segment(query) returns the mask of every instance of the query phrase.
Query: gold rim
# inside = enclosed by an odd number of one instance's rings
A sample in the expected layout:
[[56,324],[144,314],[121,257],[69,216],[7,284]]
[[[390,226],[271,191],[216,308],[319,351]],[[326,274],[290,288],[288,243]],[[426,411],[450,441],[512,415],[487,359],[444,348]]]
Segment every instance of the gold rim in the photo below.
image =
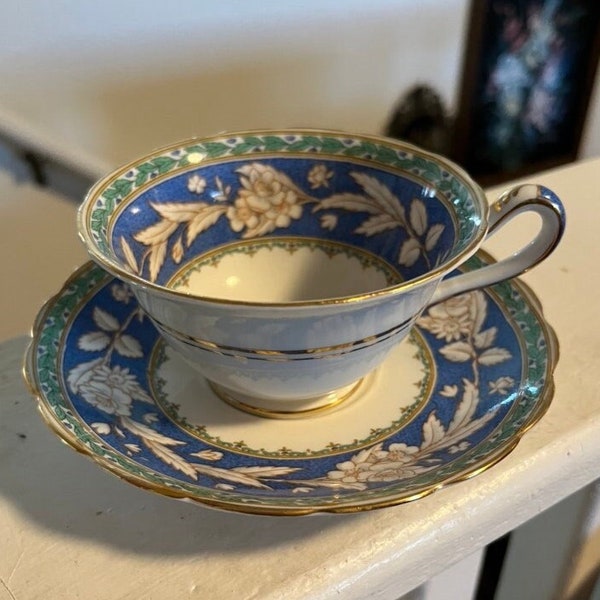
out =
[[[191,303],[205,302],[211,304],[233,306],[247,306],[257,308],[312,307],[362,302],[399,294],[441,277],[463,263],[477,251],[487,232],[487,217],[489,210],[487,199],[481,187],[459,166],[446,158],[424,150],[414,145],[378,135],[354,134],[336,130],[291,128],[289,129],[232,131],[206,137],[193,137],[158,149],[121,167],[98,181],[88,192],[78,211],[77,224],[79,235],[85,245],[90,256],[107,271],[122,280],[167,298],[176,298]],[[469,191],[474,203],[478,205],[481,220],[471,241],[463,250],[451,259],[419,276],[372,292],[319,300],[284,302],[256,302],[226,299],[204,296],[193,296],[152,282],[123,268],[119,262],[104,254],[97,246],[90,232],[89,222],[92,208],[106,186],[140,164],[169,152],[195,144],[205,143],[237,136],[282,135],[310,135],[325,135],[340,138],[349,138],[376,143],[398,150],[406,151],[443,165],[444,169],[459,180]],[[372,165],[393,172],[399,170],[368,160],[346,156],[346,160]],[[263,156],[277,154],[293,157],[293,153],[284,153],[256,151],[246,153],[243,157]],[[201,159],[189,168],[196,168],[203,163]],[[407,177],[418,180],[414,174],[406,173]],[[230,158],[217,158],[216,162],[224,162]],[[322,156],[330,156],[324,151]],[[331,157],[340,159],[335,154]]]
[[308,418],[332,411],[340,405],[351,399],[362,385],[366,377],[364,377],[344,388],[340,394],[336,391],[311,399],[307,399],[305,403],[314,402],[331,395],[332,397],[316,407],[296,410],[279,410],[271,409],[251,404],[247,401],[236,398],[235,394],[227,390],[215,382],[208,380],[209,385],[218,398],[233,407],[244,412],[263,418],[279,420],[286,420]]

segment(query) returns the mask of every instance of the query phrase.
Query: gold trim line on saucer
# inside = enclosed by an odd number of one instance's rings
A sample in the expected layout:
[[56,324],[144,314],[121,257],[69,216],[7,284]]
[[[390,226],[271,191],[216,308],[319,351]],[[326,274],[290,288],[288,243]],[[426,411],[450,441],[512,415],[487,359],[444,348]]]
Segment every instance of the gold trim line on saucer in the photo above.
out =
[[[243,401],[235,397],[235,393],[227,390],[218,384],[211,381],[207,380],[214,393],[222,400],[231,406],[242,411],[259,417],[271,419],[297,419],[311,417],[327,413],[353,397],[362,385],[365,379],[364,377],[345,387],[338,396],[338,392],[334,391],[312,399],[306,399],[302,404],[307,404],[326,398],[326,402],[315,407],[296,410],[276,410],[254,405],[248,403],[248,398]],[[332,395],[331,399],[327,398]]]

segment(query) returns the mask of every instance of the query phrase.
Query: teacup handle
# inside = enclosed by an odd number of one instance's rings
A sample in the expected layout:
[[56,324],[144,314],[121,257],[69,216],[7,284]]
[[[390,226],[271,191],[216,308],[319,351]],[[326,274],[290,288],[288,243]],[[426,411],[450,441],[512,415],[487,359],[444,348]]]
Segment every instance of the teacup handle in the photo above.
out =
[[552,191],[545,187],[532,184],[525,184],[516,186],[504,192],[490,208],[489,223],[486,240],[515,216],[528,211],[536,212],[542,218],[542,227],[532,241],[509,257],[487,266],[443,280],[439,285],[430,304],[435,304],[453,296],[476,289],[492,285],[519,275],[541,262],[555,249],[563,234],[565,226],[565,211],[562,203]]

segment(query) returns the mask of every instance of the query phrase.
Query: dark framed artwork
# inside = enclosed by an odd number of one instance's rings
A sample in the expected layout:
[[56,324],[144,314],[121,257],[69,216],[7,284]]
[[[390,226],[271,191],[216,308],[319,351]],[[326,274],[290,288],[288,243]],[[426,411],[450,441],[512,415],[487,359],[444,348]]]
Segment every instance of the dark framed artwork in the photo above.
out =
[[600,52],[600,0],[472,0],[470,20],[466,42],[458,111],[453,131],[452,157],[465,168],[481,184],[486,185],[517,177],[569,162],[577,158]]

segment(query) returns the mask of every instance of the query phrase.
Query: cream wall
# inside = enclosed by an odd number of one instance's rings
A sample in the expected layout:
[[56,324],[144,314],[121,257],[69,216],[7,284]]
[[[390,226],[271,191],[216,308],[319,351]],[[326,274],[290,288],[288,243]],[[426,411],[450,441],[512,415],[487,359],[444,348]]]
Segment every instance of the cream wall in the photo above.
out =
[[[415,83],[430,83],[438,90],[451,110],[456,106],[464,37],[469,7],[469,0],[261,0],[184,0],[177,2],[104,0],[100,3],[87,0],[25,0],[3,3],[0,33],[0,110],[26,119],[29,124],[69,147],[79,149],[103,164],[118,164],[150,149],[187,136],[209,134],[224,130],[284,126],[314,126],[380,133],[398,97]],[[600,154],[600,133],[597,126],[588,129],[583,155]],[[593,102],[592,123],[600,119],[598,103]]]

